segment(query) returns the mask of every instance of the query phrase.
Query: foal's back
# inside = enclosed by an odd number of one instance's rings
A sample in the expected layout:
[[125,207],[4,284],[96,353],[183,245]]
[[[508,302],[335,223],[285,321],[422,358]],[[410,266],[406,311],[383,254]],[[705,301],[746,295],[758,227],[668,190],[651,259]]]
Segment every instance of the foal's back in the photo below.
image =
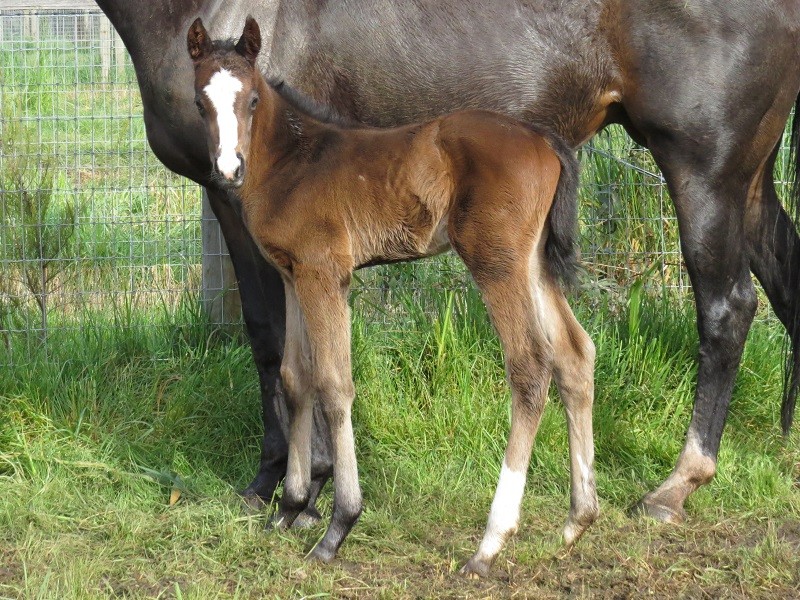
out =
[[280,231],[265,232],[263,238],[281,238],[301,255],[318,251],[321,245],[350,253],[353,267],[420,258],[441,252],[453,245],[474,244],[489,236],[499,243],[512,234],[538,237],[556,190],[561,170],[560,158],[545,137],[517,121],[495,113],[474,110],[458,112],[426,123],[391,129],[344,129],[327,127],[316,134],[326,140],[311,160],[301,160],[287,175],[275,177],[266,196],[283,196]]

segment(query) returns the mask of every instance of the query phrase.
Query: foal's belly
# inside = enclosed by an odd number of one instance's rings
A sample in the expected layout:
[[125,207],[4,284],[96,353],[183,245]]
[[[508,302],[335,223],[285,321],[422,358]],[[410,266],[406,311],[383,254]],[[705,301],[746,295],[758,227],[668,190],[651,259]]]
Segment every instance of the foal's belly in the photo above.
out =
[[[433,228],[425,232],[404,230],[396,234],[384,237],[384,244],[372,251],[368,257],[361,257],[357,268],[402,262],[408,262],[437,255],[447,251],[451,248],[447,227],[447,214]],[[402,243],[398,243],[397,239],[402,239]]]

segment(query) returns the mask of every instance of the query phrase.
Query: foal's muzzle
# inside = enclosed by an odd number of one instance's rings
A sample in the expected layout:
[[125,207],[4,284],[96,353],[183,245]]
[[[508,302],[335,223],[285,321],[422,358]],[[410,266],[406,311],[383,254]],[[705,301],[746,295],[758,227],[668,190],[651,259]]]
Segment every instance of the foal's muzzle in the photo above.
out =
[[223,172],[219,169],[218,158],[213,161],[212,179],[222,187],[233,188],[239,188],[243,183],[245,172],[245,161],[241,153],[237,153],[238,164],[233,171],[227,172]]

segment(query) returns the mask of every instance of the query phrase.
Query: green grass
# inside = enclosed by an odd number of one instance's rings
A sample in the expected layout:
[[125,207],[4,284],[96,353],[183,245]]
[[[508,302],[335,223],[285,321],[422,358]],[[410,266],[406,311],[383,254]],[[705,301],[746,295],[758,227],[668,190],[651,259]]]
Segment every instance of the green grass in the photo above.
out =
[[[691,308],[642,300],[636,312],[580,300],[578,314],[598,346],[595,422],[601,519],[570,554],[560,551],[559,532],[569,506],[565,419],[555,396],[548,406],[536,443],[523,510],[523,525],[486,582],[464,581],[455,573],[479,541],[491,500],[508,430],[509,402],[499,347],[475,292],[433,294],[430,312],[405,310],[403,320],[363,318],[374,309],[357,300],[353,330],[354,373],[357,390],[354,420],[366,510],[333,566],[310,565],[302,560],[323,528],[277,533],[264,531],[267,515],[246,516],[233,493],[247,484],[257,463],[260,430],[257,380],[248,349],[210,333],[189,301],[180,311],[126,312],[96,318],[90,327],[53,339],[27,363],[0,370],[0,598],[101,598],[396,597],[630,594],[649,592],[661,597],[698,594],[791,597],[800,587],[800,448],[796,435],[785,443],[778,428],[781,336],[772,322],[758,322],[751,333],[733,400],[716,479],[689,499],[687,526],[671,527],[626,516],[627,508],[668,474],[680,449],[690,414],[697,344]],[[177,505],[167,504],[172,488],[182,490]],[[324,514],[330,514],[330,488],[321,500]]]

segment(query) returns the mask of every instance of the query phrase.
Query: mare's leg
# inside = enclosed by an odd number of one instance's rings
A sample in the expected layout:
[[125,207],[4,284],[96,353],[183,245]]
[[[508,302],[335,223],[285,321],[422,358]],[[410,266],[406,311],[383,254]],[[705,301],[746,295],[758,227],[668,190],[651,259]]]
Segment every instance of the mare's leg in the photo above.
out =
[[[511,388],[512,404],[511,426],[505,455],[484,535],[477,551],[461,570],[462,574],[473,576],[486,576],[499,553],[518,528],[520,509],[533,442],[541,419],[550,380],[553,357],[553,350],[542,328],[530,285],[531,279],[536,277],[535,273],[528,274],[528,256],[516,261],[509,273],[493,268],[490,258],[478,259],[463,248],[455,245],[473,275],[480,290],[503,347],[507,377]],[[509,255],[521,255],[513,252],[500,252],[496,259],[503,263]],[[501,278],[486,274],[493,272],[504,274]]]
[[332,518],[323,538],[312,551],[311,556],[324,562],[330,562],[362,512],[362,497],[359,485],[351,416],[351,410],[355,392],[352,379],[350,311],[347,302],[350,272],[335,272],[297,266],[294,273],[296,293],[306,326],[312,360],[312,387],[330,429],[333,451],[334,504]]
[[699,487],[709,482],[715,474],[717,456],[733,387],[747,334],[755,312],[757,302],[744,247],[743,199],[736,189],[711,188],[708,180],[697,174],[687,173],[679,174],[672,171],[671,175],[684,183],[674,194],[679,220],[683,253],[696,297],[700,343],[698,376],[692,417],[683,450],[672,473],[662,485],[642,499],[641,506],[647,514],[663,521],[680,522],[686,517],[683,507],[686,498]]
[[[211,205],[222,229],[236,274],[242,301],[243,314],[260,382],[264,431],[259,470],[254,479],[242,493],[246,500],[254,505],[271,502],[276,488],[286,473],[288,418],[280,376],[284,339],[284,287],[279,274],[262,257],[224,192],[208,189],[208,194]],[[331,472],[330,436],[323,419],[315,417],[315,427],[312,444],[312,471],[317,489],[321,488]],[[309,512],[312,517],[318,514],[312,504]]]
[[599,515],[599,506],[595,486],[592,411],[594,395],[594,368],[595,348],[592,341],[575,317],[562,291],[557,284],[549,281],[542,286],[541,303],[543,310],[542,321],[553,349],[553,376],[566,412],[569,440],[571,491],[570,514],[563,531],[564,541],[567,546],[574,544]]
[[[683,254],[695,294],[700,343],[697,382],[692,416],[683,449],[671,474],[656,490],[642,498],[641,509],[657,519],[676,522],[684,519],[684,502],[691,493],[714,477],[722,433],[745,340],[756,308],[756,296],[750,276],[750,257],[746,243],[745,214],[749,191],[777,141],[797,92],[797,29],[784,13],[765,4],[751,3],[753,12],[719,11],[710,4],[703,9],[716,12],[704,21],[709,27],[699,36],[693,22],[699,13],[672,10],[667,4],[630,3],[623,32],[627,64],[635,65],[635,72],[624,75],[637,81],[623,97],[624,107],[638,138],[645,141],[665,175],[677,212]],[[739,59],[730,60],[732,48]]]

